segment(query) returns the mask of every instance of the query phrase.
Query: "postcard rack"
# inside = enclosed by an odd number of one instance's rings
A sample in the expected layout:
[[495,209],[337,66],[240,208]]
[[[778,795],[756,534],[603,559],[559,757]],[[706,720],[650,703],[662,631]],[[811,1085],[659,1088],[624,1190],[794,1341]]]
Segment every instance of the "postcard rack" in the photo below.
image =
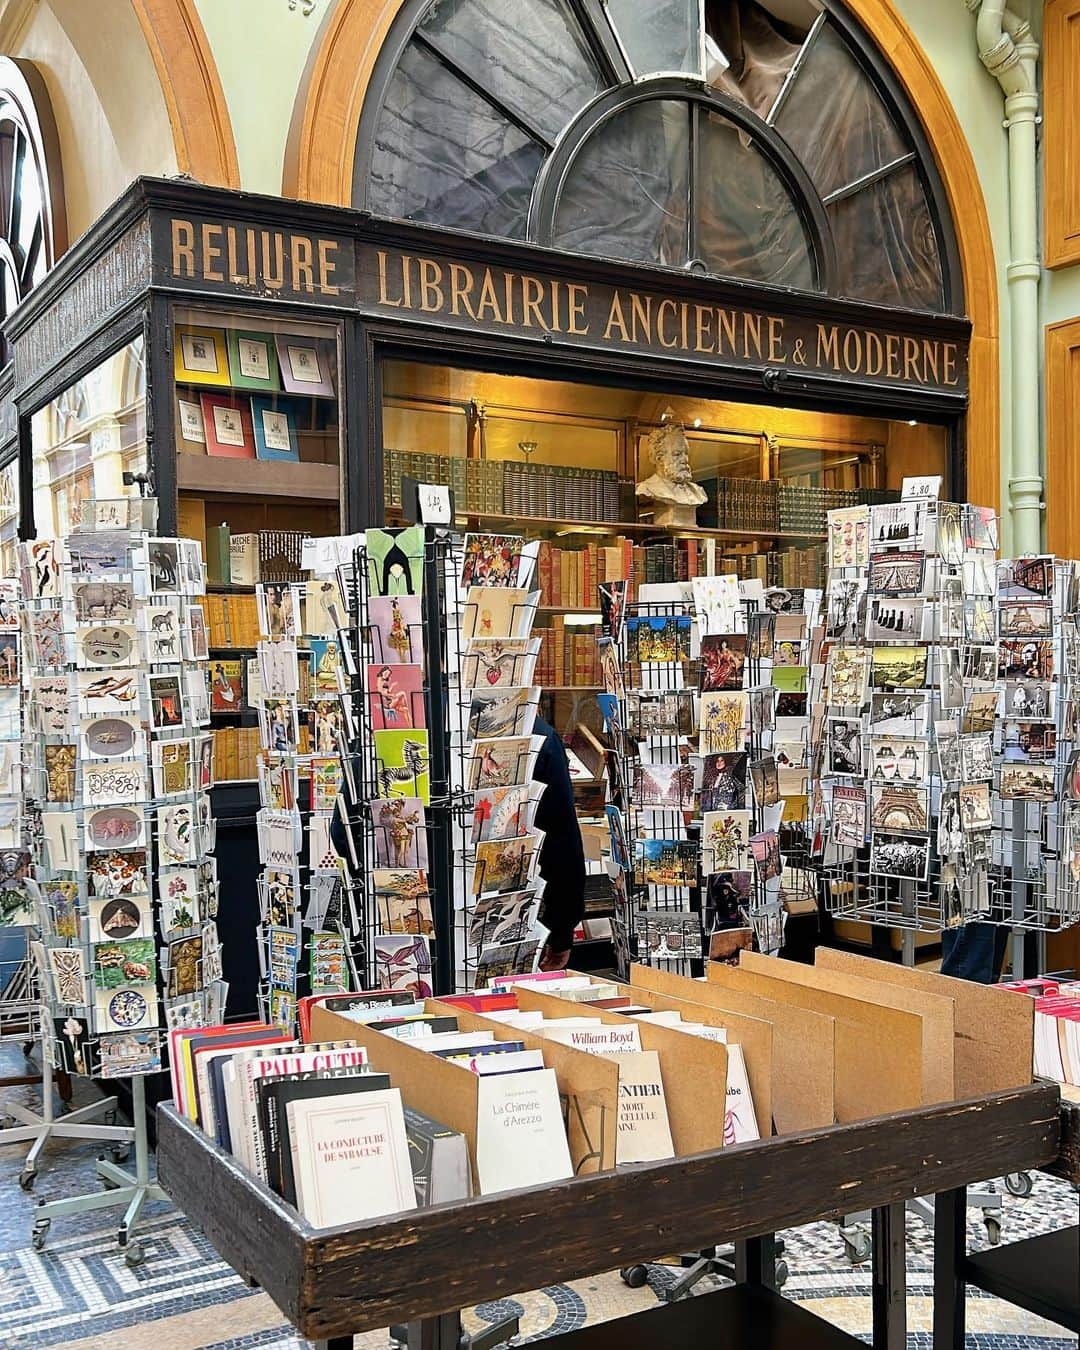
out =
[[1044,555],[1003,561],[998,565],[997,620],[1001,654],[999,672],[1003,684],[996,731],[994,852],[991,887],[991,918],[1012,929],[1016,946],[1014,969],[1023,976],[1023,935],[1058,931],[1080,922],[1080,736],[1080,634],[1077,627],[1077,563]]
[[997,702],[997,641],[993,617],[998,522],[989,508],[933,501],[906,501],[830,513],[830,560],[825,627],[827,656],[816,699],[814,761],[820,783],[821,859],[827,904],[835,916],[904,930],[934,932],[991,915],[991,864],[994,764],[992,742]]
[[[26,628],[28,707],[26,789],[36,939],[32,946],[43,1002],[43,1050],[47,1063],[75,1074],[132,1079],[133,1128],[52,1120],[50,1083],[42,1128],[60,1137],[92,1138],[112,1145],[113,1159],[96,1164],[107,1191],[39,1204],[31,1236],[41,1248],[53,1218],[108,1207],[124,1207],[118,1238],[130,1264],[143,1259],[133,1233],[144,1204],[164,1194],[150,1180],[144,1078],[163,1068],[166,1028],[220,1020],[226,998],[216,924],[217,880],[209,789],[212,784],[212,742],[209,735],[208,656],[203,562],[197,542],[154,537],[145,526],[156,520],[156,502],[137,498],[85,503],[79,529],[66,537],[20,544]],[[134,1143],[135,1172],[120,1166]]]

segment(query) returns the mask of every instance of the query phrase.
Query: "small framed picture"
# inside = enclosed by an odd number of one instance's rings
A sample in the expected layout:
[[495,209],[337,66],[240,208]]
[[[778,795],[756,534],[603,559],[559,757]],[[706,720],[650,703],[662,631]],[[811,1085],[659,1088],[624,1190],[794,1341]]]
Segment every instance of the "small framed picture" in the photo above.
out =
[[229,386],[230,380],[225,330],[192,325],[177,325],[174,337],[174,376],[177,383],[219,386]]
[[251,400],[252,418],[257,459],[299,461],[296,414],[294,408],[285,404],[281,401],[262,396],[254,395]]
[[228,329],[227,334],[229,370],[233,386],[253,390],[274,391],[280,388],[277,356],[273,336],[268,333],[235,329]]
[[198,400],[178,396],[177,401],[175,436],[177,453],[206,455],[206,437],[202,409]]
[[275,338],[279,364],[284,388],[290,393],[321,397],[335,397],[331,373],[331,358],[326,342],[299,336],[278,334]]
[[255,459],[255,447],[249,402],[230,396],[203,394],[201,398],[207,453],[212,456]]

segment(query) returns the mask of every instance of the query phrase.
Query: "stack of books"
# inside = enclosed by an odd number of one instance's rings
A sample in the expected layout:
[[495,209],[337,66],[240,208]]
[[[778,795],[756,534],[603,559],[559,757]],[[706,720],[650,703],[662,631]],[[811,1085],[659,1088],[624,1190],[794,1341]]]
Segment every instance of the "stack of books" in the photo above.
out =
[[391,507],[402,507],[401,480],[404,475],[426,484],[450,486],[458,506],[466,501],[466,461],[462,457],[387,449],[384,453],[384,502]]
[[808,487],[781,486],[778,490],[778,518],[780,531],[807,534],[822,534],[826,531],[828,511],[859,504],[857,492],[848,490]]
[[211,649],[255,649],[260,638],[256,596],[252,593],[229,594],[211,593],[204,600],[209,631],[209,644]]

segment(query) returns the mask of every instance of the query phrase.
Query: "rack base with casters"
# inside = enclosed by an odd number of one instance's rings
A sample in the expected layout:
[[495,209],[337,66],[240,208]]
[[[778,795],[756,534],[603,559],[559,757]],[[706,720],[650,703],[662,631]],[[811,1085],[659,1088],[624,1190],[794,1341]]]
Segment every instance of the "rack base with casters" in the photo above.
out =
[[47,1054],[43,1052],[43,1065],[41,1075],[42,1106],[40,1112],[4,1097],[0,1109],[12,1123],[0,1129],[0,1145],[30,1142],[30,1147],[19,1176],[19,1184],[25,1191],[32,1189],[46,1145],[52,1140],[91,1140],[118,1146],[129,1142],[135,1138],[134,1128],[116,1125],[116,1098],[104,1098],[85,1106],[56,1115],[54,1096],[54,1073]]
[[[676,1302],[689,1295],[693,1288],[706,1276],[715,1276],[739,1282],[739,1248],[733,1245],[705,1249],[698,1253],[685,1255],[681,1258],[682,1275],[658,1294],[663,1302]],[[640,1263],[620,1269],[620,1277],[629,1288],[635,1289],[643,1287],[648,1283],[650,1265],[660,1265],[668,1269],[674,1268],[667,1263]],[[782,1288],[789,1278],[789,1270],[783,1255],[785,1244],[781,1238],[773,1241],[773,1279],[775,1288]]]
[[[118,1244],[129,1265],[138,1265],[144,1259],[143,1246],[132,1236],[147,1201],[169,1201],[169,1196],[150,1178],[144,1078],[133,1077],[133,1127],[80,1127],[84,1130],[101,1128],[98,1134],[77,1136],[103,1139],[108,1142],[111,1159],[101,1154],[95,1169],[104,1187],[102,1191],[40,1202],[35,1210],[31,1236],[32,1247],[37,1251],[43,1251],[53,1219],[109,1208],[124,1207],[124,1214],[118,1229]],[[122,1165],[129,1157],[132,1143],[135,1151],[135,1171],[126,1170]]]

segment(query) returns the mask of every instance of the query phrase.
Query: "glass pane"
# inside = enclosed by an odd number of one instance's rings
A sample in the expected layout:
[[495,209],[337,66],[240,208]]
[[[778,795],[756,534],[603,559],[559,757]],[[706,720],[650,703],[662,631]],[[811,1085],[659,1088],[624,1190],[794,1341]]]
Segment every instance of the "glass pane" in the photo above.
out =
[[700,119],[700,172],[694,189],[698,220],[698,253],[710,272],[805,289],[814,287],[814,268],[809,242],[794,202],[777,172],[741,131],[723,117],[703,112]]
[[832,223],[844,293],[850,297],[894,306],[938,310],[943,306],[942,272],[937,239],[924,190],[913,165],[909,165],[827,208]]
[[871,83],[838,34],[828,24],[817,34],[801,70],[797,73],[778,114],[775,125],[799,156],[822,198],[903,155],[910,150]]
[[663,72],[682,72],[699,75],[701,38],[699,10],[699,0],[656,0],[644,5],[641,0],[607,0],[606,9],[637,77]]
[[685,103],[658,100],[630,105],[603,125],[585,145],[572,166],[563,189],[555,223],[554,244],[572,251],[678,267],[686,264],[689,156],[688,149],[689,109]]
[[7,577],[17,575],[16,548],[18,539],[19,507],[18,462],[14,458],[0,469],[0,576]]
[[605,84],[577,24],[563,0],[437,0],[420,29],[439,50],[500,101],[553,141],[566,124]]
[[80,524],[82,505],[140,495],[138,485],[124,485],[124,474],[142,475],[147,472],[146,401],[141,338],[118,351],[32,416],[33,487],[35,536],[43,539],[68,534]]
[[781,20],[753,0],[706,0],[706,28],[709,39],[706,52],[706,79],[710,85],[765,117],[772,106],[806,38],[813,11],[799,23],[792,22],[799,15],[796,6]]
[[376,136],[368,203],[374,213],[508,237],[523,237],[533,185],[543,158],[541,147],[505,120],[428,53],[415,46],[407,47],[389,88]]

